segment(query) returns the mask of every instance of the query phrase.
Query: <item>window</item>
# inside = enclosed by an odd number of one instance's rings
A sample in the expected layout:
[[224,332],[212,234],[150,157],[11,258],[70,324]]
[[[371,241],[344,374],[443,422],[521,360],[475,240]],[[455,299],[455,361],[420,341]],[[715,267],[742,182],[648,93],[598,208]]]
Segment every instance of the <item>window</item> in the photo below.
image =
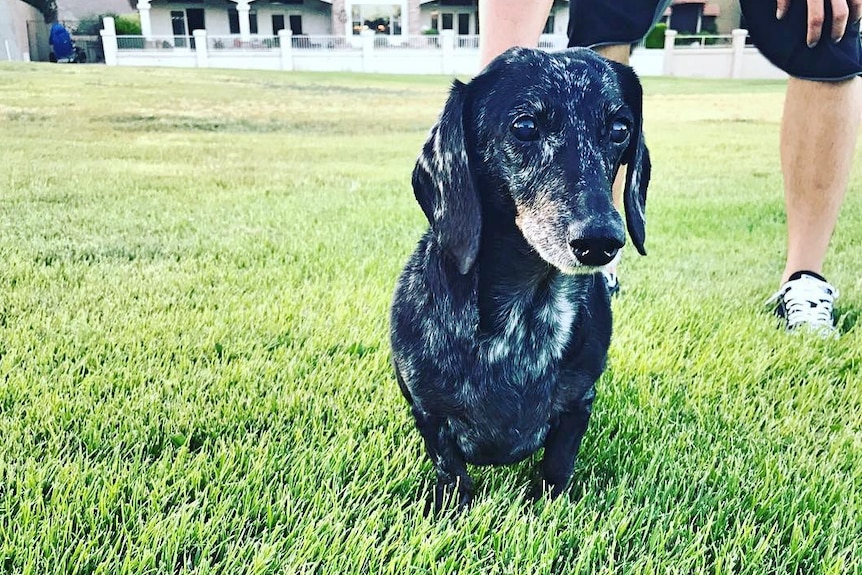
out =
[[545,34],[553,34],[555,30],[555,17],[553,13],[548,16],[543,32]]
[[[239,15],[238,10],[234,7],[229,7],[228,12],[229,30],[230,34],[240,34]],[[258,25],[257,14],[255,10],[250,10],[249,14],[250,34],[258,34]]]
[[[292,14],[287,17],[287,27],[293,36],[303,35],[302,15],[296,14]],[[272,14],[272,25],[273,35],[277,35],[279,31],[285,29],[285,14]]]
[[441,13],[441,30],[454,30],[454,13]]

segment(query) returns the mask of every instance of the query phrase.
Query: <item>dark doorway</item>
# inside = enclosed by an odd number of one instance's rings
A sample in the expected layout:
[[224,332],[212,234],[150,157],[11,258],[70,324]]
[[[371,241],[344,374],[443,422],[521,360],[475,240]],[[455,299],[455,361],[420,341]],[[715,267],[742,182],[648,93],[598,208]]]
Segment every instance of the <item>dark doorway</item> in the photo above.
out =
[[187,34],[185,12],[183,11],[171,11],[171,18],[172,30],[174,37],[174,47],[185,47],[188,45],[187,40]]
[[301,35],[303,34],[302,25],[302,19],[301,15],[289,15],[289,23],[291,31],[294,36]]
[[[205,30],[205,24],[204,9],[196,8],[188,8],[186,12],[188,28],[188,34],[191,36],[194,30]],[[192,36],[191,41],[191,46],[193,50],[195,48],[194,39]]]
[[458,13],[458,29],[457,31],[458,35],[470,35],[470,13]]

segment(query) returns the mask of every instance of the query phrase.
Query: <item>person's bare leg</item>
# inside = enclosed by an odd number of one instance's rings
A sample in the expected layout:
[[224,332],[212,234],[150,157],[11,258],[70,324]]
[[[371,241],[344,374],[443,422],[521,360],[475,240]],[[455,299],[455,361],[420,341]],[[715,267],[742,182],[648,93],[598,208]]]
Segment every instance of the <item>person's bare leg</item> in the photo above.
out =
[[629,66],[631,48],[629,44],[609,44],[611,45],[598,46],[594,48],[597,53],[604,57]]
[[793,272],[806,270],[821,274],[830,239],[834,230],[849,178],[862,111],[862,80],[857,77],[850,80],[838,82],[818,82],[791,78],[788,83],[781,128],[780,156],[784,180],[787,223],[787,259],[781,282],[785,283]]
[[518,46],[536,48],[548,17],[553,0],[479,0],[478,8],[481,30],[479,44],[480,68],[484,68],[494,58],[511,47]]
[[[601,56],[622,64],[630,65],[630,46],[627,44],[614,44],[595,47],[594,50]],[[622,195],[626,171],[623,165],[619,171],[613,185],[613,203],[619,212],[623,214],[623,195]]]
[[[629,65],[630,61],[630,46],[627,44],[615,44],[596,47],[594,49],[599,55],[622,64]],[[619,213],[624,214],[623,197],[623,191],[625,182],[626,170],[626,166],[621,166],[618,172],[612,187],[613,203]],[[610,284],[617,285],[617,269],[622,252],[621,249],[614,260],[604,268],[606,276],[610,276],[608,280]]]

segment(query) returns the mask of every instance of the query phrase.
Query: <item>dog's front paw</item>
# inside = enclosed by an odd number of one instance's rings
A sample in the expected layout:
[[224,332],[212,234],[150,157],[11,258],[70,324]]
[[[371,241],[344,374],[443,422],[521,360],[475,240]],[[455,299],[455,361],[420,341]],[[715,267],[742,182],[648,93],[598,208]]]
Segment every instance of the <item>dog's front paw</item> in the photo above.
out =
[[454,510],[458,512],[462,512],[468,508],[472,502],[473,497],[471,486],[462,481],[448,482],[438,480],[433,491],[432,495],[426,503],[425,511],[425,515],[437,515],[446,510]]
[[544,478],[542,478],[535,481],[530,492],[530,496],[533,501],[537,501],[544,498],[555,499],[561,495],[566,489],[568,482],[552,482]]

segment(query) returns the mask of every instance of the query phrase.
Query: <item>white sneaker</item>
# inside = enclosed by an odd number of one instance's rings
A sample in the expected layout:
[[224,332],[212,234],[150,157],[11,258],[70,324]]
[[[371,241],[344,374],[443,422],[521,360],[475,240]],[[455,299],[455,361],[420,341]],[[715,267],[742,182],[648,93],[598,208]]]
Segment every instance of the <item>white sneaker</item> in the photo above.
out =
[[801,271],[793,274],[767,302],[767,305],[775,305],[775,314],[786,321],[786,327],[788,331],[796,330],[802,327],[823,337],[830,337],[837,338],[839,334],[834,322],[833,313],[833,304],[839,295],[838,290],[817,273],[806,271]]
[[610,296],[616,296],[620,291],[620,287],[619,280],[616,273],[610,272],[606,270],[602,270],[602,274],[607,286]]
[[609,294],[612,296],[618,295],[620,291],[620,286],[618,277],[616,271],[620,261],[621,260],[622,250],[619,250],[613,260],[603,267],[601,272],[608,288]]

